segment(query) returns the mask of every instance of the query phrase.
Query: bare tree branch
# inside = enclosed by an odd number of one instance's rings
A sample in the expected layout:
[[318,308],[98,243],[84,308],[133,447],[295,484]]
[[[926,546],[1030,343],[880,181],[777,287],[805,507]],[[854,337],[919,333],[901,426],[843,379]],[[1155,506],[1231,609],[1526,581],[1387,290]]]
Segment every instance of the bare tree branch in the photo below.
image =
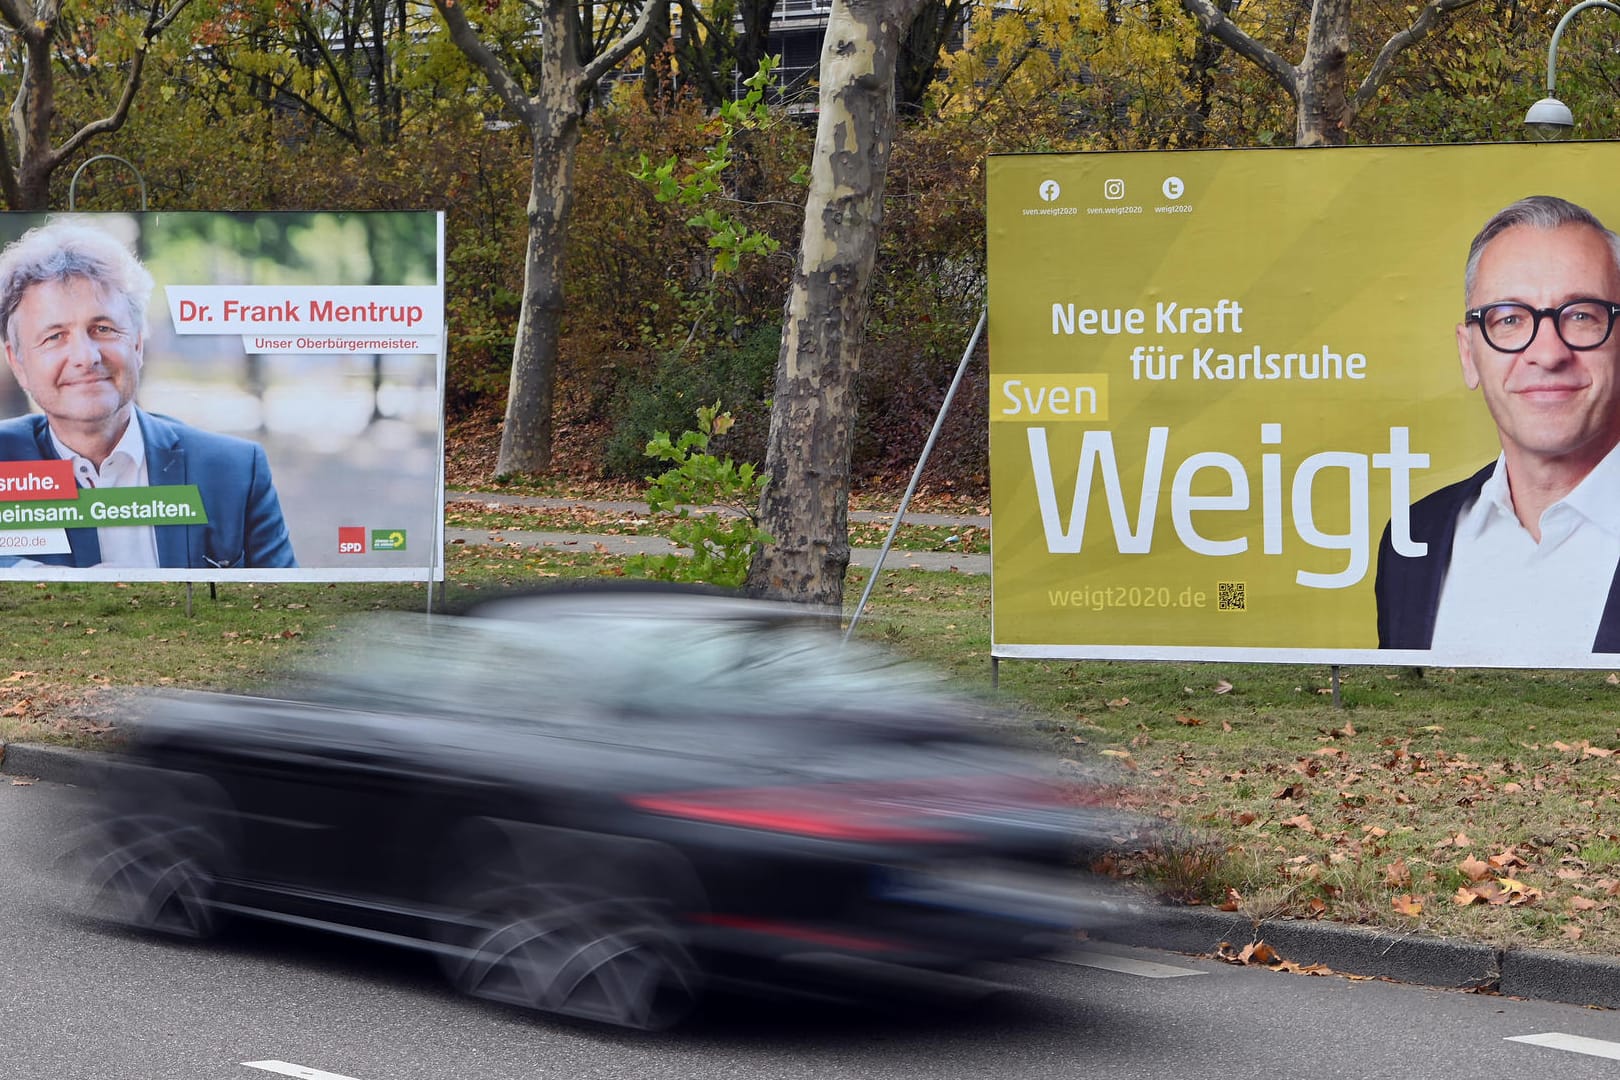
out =
[[[582,44],[586,50],[583,55],[589,55],[599,39],[612,41],[621,33],[621,29],[629,22],[633,29],[634,23],[628,16],[629,11],[637,5],[633,3],[615,3],[610,5],[600,5],[597,10],[602,14],[604,21],[600,27],[593,27],[593,40]],[[664,0],[653,0],[654,4]],[[637,19],[641,11],[637,8]]]
[[26,37],[30,33],[38,34],[40,31],[34,26],[36,17],[32,11],[26,11],[18,0],[0,0],[0,18],[18,34]]
[[1180,0],[1182,8],[1197,21],[1203,31],[1214,37],[1240,56],[1261,68],[1297,102],[1298,98],[1298,74],[1295,67],[1241,29],[1224,13],[1209,0]]
[[331,77],[342,111],[348,122],[347,129],[334,123],[333,127],[353,145],[363,147],[364,141],[357,112],[348,92],[348,80],[328,45],[321,30],[312,20],[307,10],[300,10],[295,17],[297,25],[305,32],[306,38],[319,56],[321,65],[325,68]]
[[47,163],[47,172],[53,170],[94,136],[119,130],[125,122],[140,84],[150,43],[190,4],[192,0],[179,0],[167,9],[155,8],[150,14],[129,69],[120,98],[112,113],[82,126],[54,149],[46,152],[44,159]]
[[7,207],[15,207],[18,203],[19,192],[16,171],[12,163],[9,142],[5,137],[5,125],[0,125],[0,193],[5,197]]
[[1001,65],[995,81],[979,99],[981,104],[990,102],[998,96],[1013,76],[1033,54],[1037,46],[1035,40],[1026,41],[1014,60]]
[[643,3],[636,20],[628,30],[589,62],[581,72],[581,80],[586,87],[593,86],[615,67],[647,37],[656,11],[656,3]]
[[27,117],[25,109],[27,98],[21,87],[27,87],[29,75],[29,53],[25,49],[19,89],[7,111],[7,123],[17,147],[17,164],[13,160],[9,146],[0,166],[0,186],[6,195],[8,207],[15,208],[19,205],[17,198],[19,194],[17,165],[21,160],[23,148],[28,145]]
[[48,171],[53,170],[87,141],[97,135],[118,130],[126,120],[141,79],[147,51],[144,45],[136,51],[119,101],[111,114],[85,124],[55,148],[45,150],[41,155]]
[[1391,37],[1382,48],[1347,108],[1346,125],[1352,122],[1373,100],[1374,96],[1387,77],[1394,60],[1402,52],[1418,43],[1425,38],[1442,16],[1471,5],[1478,0],[1429,0],[1410,26]]
[[149,16],[148,23],[143,35],[145,41],[149,43],[167,29],[184,9],[190,5],[191,0],[179,0],[165,12],[155,11]]
[[[521,84],[485,44],[467,20],[460,0],[433,0],[434,6],[446,24],[453,42],[485,75],[496,94],[523,119],[526,126],[533,126],[537,101],[525,92]],[[14,0],[0,0],[0,3],[8,3]]]

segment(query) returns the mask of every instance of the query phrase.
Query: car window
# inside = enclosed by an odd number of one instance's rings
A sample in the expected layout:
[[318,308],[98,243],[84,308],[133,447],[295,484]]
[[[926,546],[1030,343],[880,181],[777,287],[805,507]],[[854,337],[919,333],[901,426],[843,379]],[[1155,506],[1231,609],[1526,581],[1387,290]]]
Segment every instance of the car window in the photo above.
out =
[[942,685],[934,675],[860,643],[842,644],[836,631],[780,620],[674,618],[654,620],[575,612],[545,620],[454,618],[372,621],[332,654],[338,665],[325,678],[327,697],[372,708],[385,703],[522,720],[542,716],[549,723],[609,714],[634,717],[834,715],[916,709],[924,698],[943,698]]

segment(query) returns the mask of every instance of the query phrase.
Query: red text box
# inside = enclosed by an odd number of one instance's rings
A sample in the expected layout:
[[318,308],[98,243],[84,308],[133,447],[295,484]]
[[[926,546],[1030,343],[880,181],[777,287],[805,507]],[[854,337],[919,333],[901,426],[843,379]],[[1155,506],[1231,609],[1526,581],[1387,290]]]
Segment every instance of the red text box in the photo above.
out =
[[72,462],[65,460],[43,460],[39,461],[0,461],[0,501],[62,500],[76,497],[77,486],[74,478]]

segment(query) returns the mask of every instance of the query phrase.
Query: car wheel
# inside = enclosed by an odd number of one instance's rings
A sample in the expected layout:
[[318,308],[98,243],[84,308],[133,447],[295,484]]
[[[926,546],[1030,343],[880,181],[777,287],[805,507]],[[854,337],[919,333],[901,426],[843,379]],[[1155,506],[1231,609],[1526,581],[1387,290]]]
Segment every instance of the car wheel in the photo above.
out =
[[457,989],[476,997],[637,1029],[662,1029],[679,1021],[693,1008],[697,995],[697,968],[667,921],[645,903],[605,896],[581,886],[522,886],[476,898],[458,924],[457,939],[443,953],[445,971]]
[[202,828],[168,816],[141,815],[107,820],[78,855],[80,863],[77,907],[85,914],[131,927],[191,939],[207,938],[217,931],[220,918],[214,905],[216,848]]

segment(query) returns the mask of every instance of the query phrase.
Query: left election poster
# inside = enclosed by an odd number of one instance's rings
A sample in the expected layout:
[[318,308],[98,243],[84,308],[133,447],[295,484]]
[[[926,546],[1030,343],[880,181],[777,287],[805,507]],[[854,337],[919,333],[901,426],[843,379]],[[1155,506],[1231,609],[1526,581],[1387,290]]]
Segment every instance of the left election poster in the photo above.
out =
[[8,368],[0,380],[0,580],[443,580],[444,219],[435,212],[0,214],[0,327]]

